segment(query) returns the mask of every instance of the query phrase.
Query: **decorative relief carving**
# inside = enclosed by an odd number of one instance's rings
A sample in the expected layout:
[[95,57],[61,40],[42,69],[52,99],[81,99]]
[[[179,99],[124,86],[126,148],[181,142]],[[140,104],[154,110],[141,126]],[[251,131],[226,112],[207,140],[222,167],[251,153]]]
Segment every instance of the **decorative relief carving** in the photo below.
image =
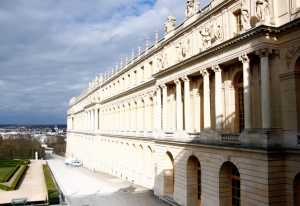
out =
[[294,45],[288,48],[285,56],[286,64],[289,69],[291,59],[292,59],[296,52],[300,50],[300,45],[298,44],[299,45]]
[[223,37],[222,32],[222,27],[214,17],[212,17],[210,21],[210,23],[205,26],[201,26],[199,30],[200,35],[201,33],[202,38],[203,48],[206,49],[212,46],[212,44],[218,44],[222,41]]
[[241,54],[243,55],[239,56],[239,61],[240,61],[244,64],[245,63],[249,63],[250,61],[247,55],[248,54]]
[[186,38],[182,40],[177,43],[175,47],[176,52],[177,56],[177,60],[178,62],[187,57],[190,57],[191,55],[191,46],[190,39],[188,38]]
[[229,155],[227,155],[226,158],[227,161],[231,161],[231,156]]
[[160,70],[164,68],[167,68],[168,66],[168,60],[167,53],[162,51],[158,54],[157,59],[157,64],[158,70]]
[[203,27],[201,26],[199,30],[199,34],[200,33],[202,37],[202,41],[204,49],[206,49],[210,47],[211,47],[211,38],[210,29],[207,27]]
[[187,5],[185,11],[185,18],[187,19],[191,17],[195,14],[199,12],[199,8],[200,4],[198,1],[199,0],[187,0]]
[[271,60],[272,59],[280,58],[280,50],[272,50]]
[[250,21],[250,13],[248,8],[250,7],[247,4],[246,0],[243,0],[241,3],[241,22],[243,27],[242,31],[245,31],[251,28]]
[[165,35],[174,30],[174,29],[176,25],[176,18],[171,14],[170,13],[167,19],[168,21],[164,24],[165,34]]
[[270,19],[271,11],[270,7],[269,0],[257,0],[256,3],[256,15],[260,21],[261,22],[263,22],[270,23]]
[[257,55],[262,58],[263,57],[268,57],[272,52],[273,51],[269,48],[263,48],[261,49],[260,49],[256,51],[256,55]]

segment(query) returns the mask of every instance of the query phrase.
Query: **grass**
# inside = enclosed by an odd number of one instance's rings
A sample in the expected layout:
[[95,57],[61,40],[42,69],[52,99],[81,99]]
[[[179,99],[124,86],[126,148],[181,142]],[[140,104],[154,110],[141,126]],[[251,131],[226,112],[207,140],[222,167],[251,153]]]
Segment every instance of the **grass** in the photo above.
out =
[[[5,161],[0,161],[0,184],[0,189],[8,191],[13,190],[15,190],[26,169],[28,165],[31,162],[28,160],[9,160],[11,161],[3,160]],[[22,169],[21,169],[19,173],[14,179],[11,185],[10,186],[4,185],[6,184],[1,184],[2,183],[8,182],[18,170],[20,166],[20,165],[24,165]]]
[[43,169],[44,173],[45,181],[48,194],[48,198],[50,206],[52,204],[59,204],[59,194],[58,190],[57,190],[51,175],[50,169],[49,169],[48,165],[43,165]]
[[14,167],[0,167],[0,181],[1,183],[4,179],[11,171]]

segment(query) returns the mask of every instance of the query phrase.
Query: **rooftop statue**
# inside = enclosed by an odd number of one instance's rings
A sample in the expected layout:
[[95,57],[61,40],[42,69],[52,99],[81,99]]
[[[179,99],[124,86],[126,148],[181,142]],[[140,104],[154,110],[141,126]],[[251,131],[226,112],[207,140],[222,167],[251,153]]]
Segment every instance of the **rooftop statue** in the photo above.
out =
[[187,5],[185,10],[185,14],[186,18],[187,19],[194,15],[194,14],[198,13],[200,4],[198,1],[199,0],[187,0]]
[[168,21],[164,24],[165,34],[166,34],[174,30],[176,23],[176,18],[171,14],[169,14],[167,19]]

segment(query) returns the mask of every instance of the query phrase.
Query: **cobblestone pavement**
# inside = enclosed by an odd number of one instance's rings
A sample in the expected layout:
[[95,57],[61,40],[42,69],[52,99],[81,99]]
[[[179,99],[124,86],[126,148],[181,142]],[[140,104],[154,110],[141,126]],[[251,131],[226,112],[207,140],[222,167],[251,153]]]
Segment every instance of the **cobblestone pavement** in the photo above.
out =
[[94,172],[82,167],[72,167],[64,165],[64,159],[52,154],[51,157],[48,161],[48,163],[55,177],[55,178],[66,198],[66,204],[73,206],[145,206],[143,205],[151,206],[167,206],[170,205],[153,195],[153,191],[138,185],[136,185],[126,181],[101,172]]

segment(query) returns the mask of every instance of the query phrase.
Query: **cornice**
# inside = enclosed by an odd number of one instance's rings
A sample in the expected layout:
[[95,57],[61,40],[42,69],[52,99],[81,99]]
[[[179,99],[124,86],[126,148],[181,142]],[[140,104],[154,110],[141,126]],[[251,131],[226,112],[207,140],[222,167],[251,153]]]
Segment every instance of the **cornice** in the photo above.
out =
[[290,71],[292,72],[288,72],[280,75],[280,80],[285,80],[295,78],[300,78],[300,71]]
[[[252,39],[258,37],[256,36],[269,35],[274,34],[275,35],[281,31],[283,31],[281,27],[278,28],[274,26],[259,25],[261,26],[255,27],[253,28],[244,33],[232,38],[220,43],[220,44],[211,47],[193,56],[169,67],[169,68],[162,70],[157,73],[154,74],[153,77],[156,78],[160,77],[166,73],[167,73],[180,67],[196,60],[200,58],[202,58],[216,52],[227,48],[244,40],[249,40],[249,36]],[[272,49],[277,49],[276,45],[266,43],[255,46],[251,49],[252,51],[251,52],[267,46],[268,47]],[[287,27],[289,28],[293,27],[291,26],[293,25],[297,25],[300,21],[298,21]]]
[[129,90],[124,90],[126,91],[120,92],[120,93],[102,101],[99,102],[102,104],[104,104],[108,102],[112,101],[121,97],[129,93],[133,93],[135,91],[143,89],[144,87],[148,87],[151,84],[155,84],[156,80],[155,79],[151,79],[151,80],[146,82],[146,83],[138,85],[138,86],[130,88]]

